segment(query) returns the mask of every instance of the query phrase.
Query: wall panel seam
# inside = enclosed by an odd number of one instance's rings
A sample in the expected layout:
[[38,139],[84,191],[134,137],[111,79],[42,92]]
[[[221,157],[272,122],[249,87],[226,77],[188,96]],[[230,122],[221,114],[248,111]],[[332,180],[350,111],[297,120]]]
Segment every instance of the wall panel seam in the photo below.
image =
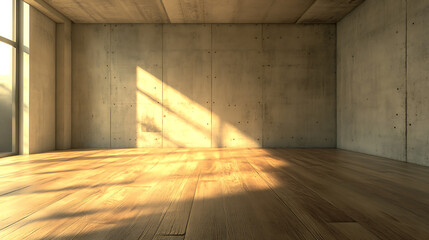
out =
[[408,0],[405,0],[405,87],[405,137],[405,162],[408,162],[408,50]]
[[210,146],[213,147],[213,24],[210,24],[210,65],[210,115],[211,113],[210,119],[211,123],[210,124],[211,132],[211,136],[210,140],[211,142]]
[[[262,92],[261,97],[261,106],[262,110],[261,113],[262,117],[261,118],[262,122],[261,137],[261,141],[260,145],[263,149],[264,145],[264,141],[265,119],[265,90],[266,78],[265,69],[266,68],[262,67],[261,78],[262,83],[261,92]],[[265,57],[264,42],[264,24],[261,24],[261,53],[263,62],[263,66],[265,66],[265,61],[266,61]]]
[[161,148],[164,148],[164,24],[161,24],[161,63],[162,61],[161,68],[161,110],[162,114],[161,115]]
[[108,67],[109,75],[109,90],[110,94],[109,99],[109,114],[110,116],[109,123],[110,128],[109,133],[110,134],[109,141],[109,148],[112,148],[112,142],[111,144],[112,136],[112,92],[112,53],[111,55],[112,49],[112,39],[113,25],[111,24],[109,24],[109,43],[108,52],[109,64],[110,66]]

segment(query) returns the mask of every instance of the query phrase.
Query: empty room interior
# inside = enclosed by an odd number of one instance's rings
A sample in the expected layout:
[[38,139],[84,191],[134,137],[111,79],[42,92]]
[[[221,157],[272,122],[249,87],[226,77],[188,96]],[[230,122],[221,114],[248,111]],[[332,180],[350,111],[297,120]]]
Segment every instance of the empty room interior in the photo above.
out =
[[0,240],[31,239],[153,239],[157,240],[254,239],[318,239],[361,240],[429,239],[429,0],[0,0]]

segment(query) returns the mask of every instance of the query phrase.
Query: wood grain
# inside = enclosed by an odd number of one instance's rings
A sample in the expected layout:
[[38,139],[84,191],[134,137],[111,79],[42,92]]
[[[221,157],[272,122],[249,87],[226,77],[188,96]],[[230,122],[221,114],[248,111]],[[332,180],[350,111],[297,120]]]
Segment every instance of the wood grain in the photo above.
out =
[[428,239],[429,210],[429,168],[336,149],[280,149],[152,148],[136,149],[116,149],[59,151],[25,156],[13,156],[0,159],[0,239],[156,239],[160,240],[197,239]]

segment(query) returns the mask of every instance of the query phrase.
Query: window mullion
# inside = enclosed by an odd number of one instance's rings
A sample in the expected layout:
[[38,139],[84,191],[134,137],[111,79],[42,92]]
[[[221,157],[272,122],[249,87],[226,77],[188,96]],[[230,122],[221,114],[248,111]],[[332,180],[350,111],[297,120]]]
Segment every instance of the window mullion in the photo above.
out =
[[0,37],[0,41],[9,45],[14,46],[12,47],[17,48],[17,44],[18,46],[17,42],[10,40],[1,36]]

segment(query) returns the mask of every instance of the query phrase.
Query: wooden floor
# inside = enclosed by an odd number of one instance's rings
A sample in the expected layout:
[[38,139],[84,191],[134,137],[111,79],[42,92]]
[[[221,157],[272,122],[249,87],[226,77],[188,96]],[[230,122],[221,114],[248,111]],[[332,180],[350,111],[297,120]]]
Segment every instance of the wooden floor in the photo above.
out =
[[121,149],[115,150],[65,151],[23,156],[0,158],[0,239],[160,239],[164,240],[193,239],[348,239],[429,239],[429,168],[340,150],[328,149]]

